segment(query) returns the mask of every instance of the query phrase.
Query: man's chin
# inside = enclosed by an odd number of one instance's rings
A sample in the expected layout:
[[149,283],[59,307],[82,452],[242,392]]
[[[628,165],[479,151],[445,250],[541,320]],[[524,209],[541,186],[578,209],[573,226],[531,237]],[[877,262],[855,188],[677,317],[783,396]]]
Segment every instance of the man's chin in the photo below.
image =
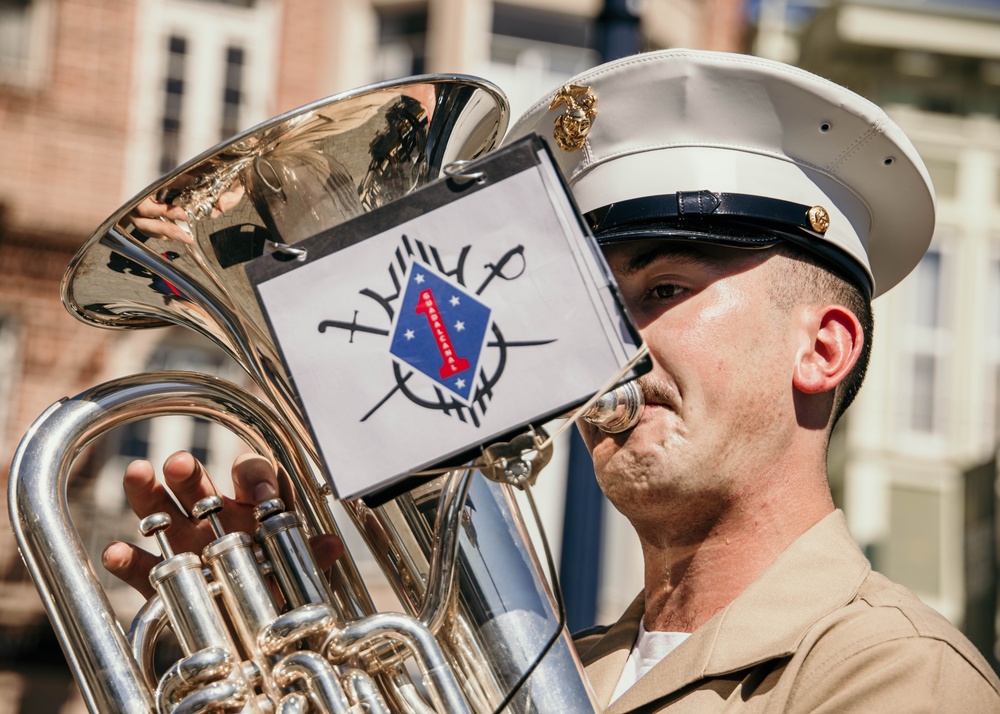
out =
[[590,451],[596,472],[599,476],[604,472],[627,472],[633,468],[638,456],[638,442],[633,435],[636,429],[634,428],[618,434],[599,433],[595,440],[590,446]]

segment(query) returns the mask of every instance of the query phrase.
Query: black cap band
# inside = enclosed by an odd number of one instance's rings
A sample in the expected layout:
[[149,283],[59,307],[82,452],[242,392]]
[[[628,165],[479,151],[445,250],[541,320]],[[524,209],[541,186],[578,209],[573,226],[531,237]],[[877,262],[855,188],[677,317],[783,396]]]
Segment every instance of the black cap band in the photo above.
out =
[[682,218],[686,217],[713,218],[737,217],[792,227],[809,232],[820,238],[823,234],[813,229],[809,214],[812,207],[778,199],[744,194],[718,193],[702,190],[663,195],[643,197],[615,203],[592,211],[584,216],[595,233],[612,233],[617,229],[636,223],[667,218]]
[[586,213],[584,217],[601,245],[620,241],[659,237],[700,241],[746,248],[766,248],[785,240],[797,245],[838,269],[870,298],[874,288],[871,278],[854,258],[825,239],[823,233],[814,229],[810,217],[812,207],[783,200],[745,194],[715,193],[705,190],[644,197],[613,203]]

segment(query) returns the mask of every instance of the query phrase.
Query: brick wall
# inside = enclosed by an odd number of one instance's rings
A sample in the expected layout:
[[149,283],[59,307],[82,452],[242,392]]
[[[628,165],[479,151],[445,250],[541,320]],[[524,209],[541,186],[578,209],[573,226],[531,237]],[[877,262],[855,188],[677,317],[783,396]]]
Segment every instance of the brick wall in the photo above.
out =
[[129,29],[134,26],[135,0],[61,0],[52,3],[47,30],[47,70],[43,82],[27,89],[0,85],[0,249],[0,312],[14,327],[18,344],[16,364],[1,366],[15,377],[0,436],[0,473],[5,474],[17,444],[32,421],[52,402],[92,385],[102,372],[109,346],[118,337],[116,333],[87,327],[69,315],[59,301],[59,282],[74,253],[98,224],[120,204],[129,99],[128,92],[132,47]]
[[324,62],[331,54],[329,44],[331,40],[329,36],[335,4],[325,0],[286,0],[282,13],[282,20],[275,114],[282,113],[322,98],[334,90],[324,86]]
[[29,426],[42,411],[59,398],[75,394],[94,383],[101,372],[109,342],[117,337],[114,333],[89,327],[77,321],[61,306],[58,289],[59,280],[73,253],[63,246],[46,246],[38,241],[31,242],[8,239],[0,239],[0,308],[6,316],[12,318],[18,337],[18,364],[3,366],[14,371],[14,383],[4,431],[0,440],[0,467],[6,472],[14,449]]
[[134,24],[134,0],[64,0],[53,4],[53,15],[49,28],[48,76],[39,87],[25,90],[0,89],[0,156],[4,156],[4,170],[0,172],[0,204],[7,207],[5,219],[9,230],[31,230],[53,235],[63,234],[68,242],[81,243],[89,231],[116,206],[120,199],[132,51],[129,30]]

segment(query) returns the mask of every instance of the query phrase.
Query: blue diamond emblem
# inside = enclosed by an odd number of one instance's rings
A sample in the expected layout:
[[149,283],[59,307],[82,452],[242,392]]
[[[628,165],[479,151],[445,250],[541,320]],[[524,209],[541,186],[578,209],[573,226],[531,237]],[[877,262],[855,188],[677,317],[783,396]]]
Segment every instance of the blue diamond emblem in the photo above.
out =
[[415,261],[410,265],[402,302],[395,319],[390,342],[390,354],[405,364],[427,376],[467,404],[470,399],[490,322],[491,310],[475,296],[422,263]]

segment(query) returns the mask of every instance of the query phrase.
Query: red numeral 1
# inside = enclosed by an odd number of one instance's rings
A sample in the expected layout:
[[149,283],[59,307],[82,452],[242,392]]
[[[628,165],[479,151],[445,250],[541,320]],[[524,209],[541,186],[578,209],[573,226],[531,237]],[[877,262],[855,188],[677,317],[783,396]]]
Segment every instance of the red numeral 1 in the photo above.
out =
[[443,360],[443,364],[439,371],[441,378],[447,378],[470,368],[469,361],[456,355],[446,326],[443,322],[437,307],[436,301],[430,289],[425,289],[421,292],[415,309],[416,313],[425,315]]

